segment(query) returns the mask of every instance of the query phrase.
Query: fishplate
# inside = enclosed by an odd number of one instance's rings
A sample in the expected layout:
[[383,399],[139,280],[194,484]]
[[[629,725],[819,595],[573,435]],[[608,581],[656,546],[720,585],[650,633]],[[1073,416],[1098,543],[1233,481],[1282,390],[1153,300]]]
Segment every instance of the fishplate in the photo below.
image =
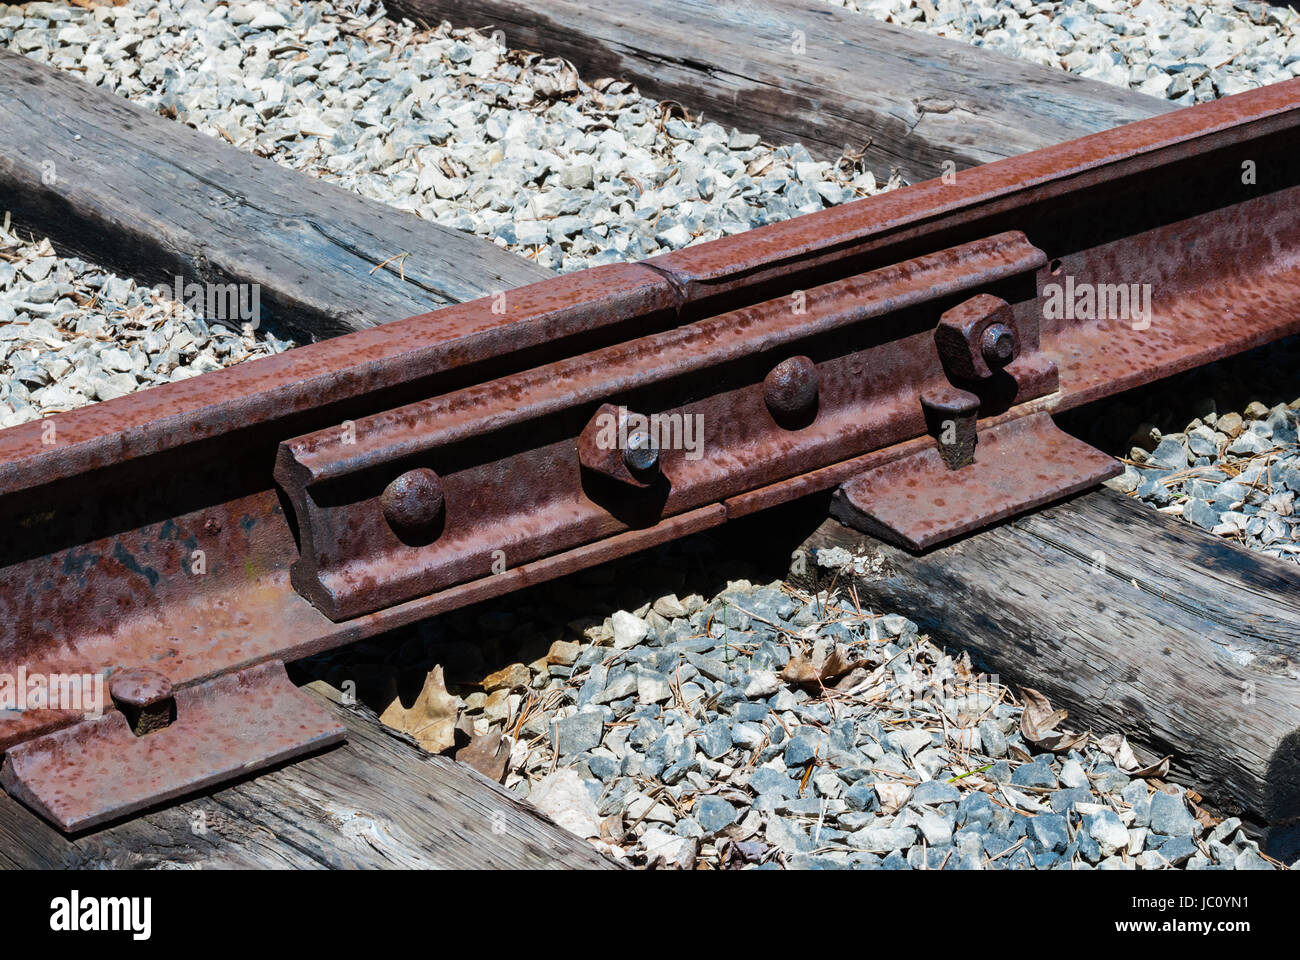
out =
[[[988,472],[974,452],[976,417],[1014,417],[1057,388],[1057,368],[1041,354],[1035,284],[1048,259],[1019,232],[1009,231],[684,325],[286,441],[280,447],[275,476],[293,506],[301,550],[291,576],[297,589],[332,620],[343,621],[632,529],[643,527],[932,432],[940,449],[964,450],[965,461],[980,464],[941,478],[952,511],[969,519],[978,507],[962,502],[961,487]],[[1113,472],[1113,460],[1098,455],[1047,474],[1016,472],[1025,504],[1040,503],[1097,482]],[[902,540],[907,541],[907,518],[888,513]]]

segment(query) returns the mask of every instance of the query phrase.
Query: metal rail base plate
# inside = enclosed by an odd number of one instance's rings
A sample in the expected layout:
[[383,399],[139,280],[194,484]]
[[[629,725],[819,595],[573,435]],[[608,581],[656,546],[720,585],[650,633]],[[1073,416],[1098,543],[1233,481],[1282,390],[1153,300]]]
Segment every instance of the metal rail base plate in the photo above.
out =
[[159,730],[137,737],[124,714],[116,710],[11,747],[0,775],[5,790],[66,832],[82,831],[344,740],[345,728],[292,684],[281,661],[272,661],[174,692],[176,720]]
[[998,521],[1087,489],[1123,471],[1121,463],[1061,431],[1046,413],[1036,413],[981,431],[973,464],[954,470],[946,465],[937,447],[894,460],[844,483],[835,494],[831,509],[836,518],[854,528],[917,552]]

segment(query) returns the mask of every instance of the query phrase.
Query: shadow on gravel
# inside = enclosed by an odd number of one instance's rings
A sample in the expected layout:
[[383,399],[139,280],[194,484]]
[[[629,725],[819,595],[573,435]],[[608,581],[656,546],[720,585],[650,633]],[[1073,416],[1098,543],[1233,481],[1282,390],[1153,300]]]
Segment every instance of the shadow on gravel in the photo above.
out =
[[715,596],[733,579],[764,583],[786,578],[794,552],[828,515],[829,494],[821,494],[768,510],[654,549],[465,608],[338,650],[299,661],[288,668],[296,684],[320,678],[337,685],[345,678],[357,683],[357,699],[381,713],[396,694],[407,706],[415,700],[431,667],[442,664],[448,689],[474,690],[485,676],[513,663],[529,663],[545,656],[554,641],[580,639],[584,627],[597,626],[618,609],[633,610],[665,594]]
[[1300,398],[1300,337],[1293,337],[1055,416],[1056,423],[1064,430],[1116,457],[1126,457],[1134,446],[1153,451],[1152,426],[1163,434],[1183,431],[1190,422],[1209,413],[1241,412],[1252,400],[1271,408],[1279,403],[1291,403]]

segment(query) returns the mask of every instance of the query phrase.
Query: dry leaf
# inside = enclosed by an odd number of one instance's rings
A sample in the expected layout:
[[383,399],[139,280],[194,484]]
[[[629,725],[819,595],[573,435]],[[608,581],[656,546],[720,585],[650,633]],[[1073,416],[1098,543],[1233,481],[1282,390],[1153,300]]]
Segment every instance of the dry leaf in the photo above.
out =
[[861,684],[872,676],[873,672],[861,667],[854,667],[850,672],[846,674],[834,684],[834,688],[839,691],[851,692],[855,686]]
[[1028,762],[1032,761],[1032,755],[1026,750],[1018,744],[1010,743],[1008,746],[1008,752],[1012,759],[1023,762]]
[[510,746],[503,740],[500,730],[490,729],[486,734],[472,738],[470,743],[456,751],[454,756],[457,761],[466,763],[491,780],[501,783],[504,778],[511,754]]
[[1165,779],[1168,774],[1171,756],[1167,756],[1153,764],[1144,766],[1136,757],[1123,734],[1113,733],[1098,740],[1097,745],[1102,751],[1111,757],[1117,768],[1131,778],[1138,779]]
[[538,96],[544,98],[555,99],[574,94],[579,91],[579,76],[572,64],[561,58],[556,57],[540,60],[535,64],[531,81],[534,89]]
[[599,828],[599,836],[601,840],[611,844],[623,842],[625,832],[623,821],[623,812],[621,808],[613,814],[600,821]]
[[1223,818],[1218,817],[1201,807],[1195,802],[1191,802],[1190,804],[1195,820],[1203,828],[1208,830],[1213,828],[1222,822]]
[[410,709],[403,707],[400,698],[395,698],[379,717],[387,726],[409,733],[424,749],[434,753],[441,753],[455,745],[455,727],[461,701],[447,692],[442,668],[440,664],[429,673],[419,694]]
[[802,656],[796,656],[791,658],[782,671],[781,678],[788,683],[803,686],[817,686],[820,679],[820,672],[809,658]]
[[961,655],[954,663],[954,671],[957,678],[962,681],[968,682],[974,677],[974,673],[970,657],[969,652],[963,651]]
[[819,687],[850,672],[852,667],[838,649],[833,649],[826,657],[822,664],[818,665],[810,658],[802,655],[792,657],[783,670],[781,676],[788,683],[801,686]]
[[1054,729],[1069,715],[1067,710],[1054,710],[1046,697],[1036,690],[1021,687],[1021,691],[1025,704],[1020,723],[1020,731],[1025,740],[1039,749],[1057,753],[1061,753],[1080,748],[1088,741],[1090,733],[1072,734]]

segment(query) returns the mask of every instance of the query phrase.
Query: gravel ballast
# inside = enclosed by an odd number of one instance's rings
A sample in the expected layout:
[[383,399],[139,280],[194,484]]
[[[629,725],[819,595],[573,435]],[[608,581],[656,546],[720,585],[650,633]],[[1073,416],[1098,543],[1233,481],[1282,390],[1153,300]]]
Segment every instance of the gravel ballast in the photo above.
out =
[[1153,428],[1144,447],[1133,447],[1122,475],[1108,482],[1110,486],[1197,526],[1271,556],[1300,563],[1300,518],[1295,515],[1296,498],[1300,493],[1300,448],[1297,444],[1297,428],[1300,424],[1300,398],[1290,403],[1268,407],[1256,400],[1239,412],[1208,413],[1191,421],[1182,431],[1164,434]]
[[1290,338],[1226,359],[1060,417],[1063,428],[1122,460],[1125,472],[1107,484],[1159,511],[1241,545],[1287,562],[1300,562],[1300,517],[1296,517],[1295,502],[1300,493],[1300,377],[1300,340]]
[[[937,647],[903,616],[857,609],[841,600],[803,594],[784,584],[733,580],[713,596],[671,592],[601,617],[591,616],[609,597],[634,595],[654,582],[686,582],[663,550],[632,561],[572,577],[504,604],[459,611],[390,645],[371,643],[307,662],[310,675],[361,694],[392,726],[412,732],[419,742],[469,761],[608,854],[637,866],[688,869],[1274,869],[1236,819],[1220,819],[1201,807],[1198,795],[1170,782],[1162,758],[1138,759],[1119,732],[1091,736],[1061,730],[1047,720],[1052,707],[1026,690],[1021,701],[995,677],[980,675],[967,656]],[[855,559],[833,549],[815,558],[831,575]],[[395,694],[413,679],[424,681],[421,694]],[[428,731],[442,724],[445,743],[429,744]]]
[[566,61],[503,49],[491,36],[443,25],[431,32],[391,21],[380,4],[262,3],[211,4],[202,0],[135,1],[122,6],[100,6],[91,11],[41,3],[0,9],[0,44],[40,62],[51,64],[232,144],[438,223],[483,236],[547,267],[563,271],[643,258],[880,192],[901,181],[882,182],[855,157],[816,162],[801,145],[764,146],[758,137],[692,118],[680,105],[641,98],[627,83],[597,79],[585,84]]
[[[387,19],[380,4],[259,3],[224,5],[168,0],[84,9],[46,2],[0,7],[0,45],[80,77],[236,146],[441,224],[478,234],[552,269],[569,270],[652,255],[889,189],[852,157],[835,164],[816,162],[798,145],[771,148],[755,136],[690,119],[679,106],[647,100],[616,80],[583,84],[568,63],[500,48],[492,38],[471,30],[423,30]],[[6,233],[0,259],[0,428],[289,348],[269,332],[233,330],[135,284]]]
[[181,300],[162,296],[158,289],[142,287],[77,258],[58,257],[48,240],[31,243],[0,228],[0,429],[123,395],[161,383],[180,380],[287,349],[294,343],[278,339],[268,331],[208,322],[188,307],[183,288]]
[[1211,0],[1195,4],[1162,0],[1068,0],[1036,4],[1030,0],[995,0],[975,3],[957,0],[828,0],[831,4],[855,10],[893,24],[919,29],[949,39],[960,40],[1004,54],[1188,105],[1300,76],[1300,14],[1289,7],[1245,0]]

